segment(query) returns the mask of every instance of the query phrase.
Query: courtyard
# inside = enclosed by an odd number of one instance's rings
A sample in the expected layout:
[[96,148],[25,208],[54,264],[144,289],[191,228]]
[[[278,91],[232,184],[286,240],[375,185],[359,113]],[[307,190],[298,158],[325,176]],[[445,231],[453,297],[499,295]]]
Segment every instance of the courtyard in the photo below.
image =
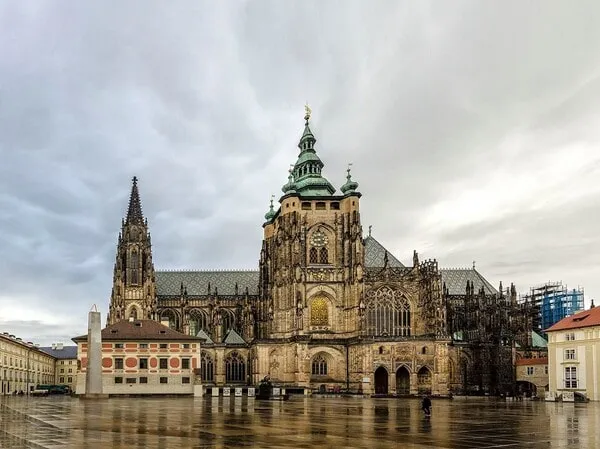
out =
[[597,427],[600,420],[600,403],[581,404],[533,402],[509,402],[482,399],[433,400],[433,416],[428,420],[421,414],[419,401],[414,399],[317,398],[293,397],[288,402],[260,401],[244,397],[166,398],[123,398],[93,401],[86,401],[68,397],[50,397],[40,398],[0,396],[0,448],[230,448],[239,447],[274,448],[453,448],[600,448],[600,438]]

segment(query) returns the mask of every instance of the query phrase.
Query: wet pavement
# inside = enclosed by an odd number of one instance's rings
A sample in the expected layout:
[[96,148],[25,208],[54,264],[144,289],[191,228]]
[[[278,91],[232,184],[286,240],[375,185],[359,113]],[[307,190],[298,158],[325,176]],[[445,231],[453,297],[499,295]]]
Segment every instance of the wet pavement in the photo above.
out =
[[25,397],[0,397],[0,448],[232,448],[245,447],[268,448],[449,448],[600,448],[600,403],[577,404],[534,402],[503,402],[492,400],[434,400],[432,418],[426,419],[420,411],[418,400],[402,399],[330,398],[293,397],[288,402],[262,401],[238,397],[222,398],[128,398],[87,401],[66,397],[31,398]]

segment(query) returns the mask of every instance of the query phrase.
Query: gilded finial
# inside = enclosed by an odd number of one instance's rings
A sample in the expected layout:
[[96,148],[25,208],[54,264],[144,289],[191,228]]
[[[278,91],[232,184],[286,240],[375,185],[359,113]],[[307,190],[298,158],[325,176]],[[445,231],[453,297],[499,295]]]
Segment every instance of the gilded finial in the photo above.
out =
[[305,107],[305,116],[304,118],[306,122],[308,122],[311,116],[312,111],[308,104],[306,102]]
[[349,164],[348,162],[347,173],[347,177],[349,180],[351,176],[350,174],[351,170],[351,166],[354,164],[351,162]]
[[273,208],[273,204],[275,196],[276,195],[271,195],[270,203],[270,207],[271,209]]

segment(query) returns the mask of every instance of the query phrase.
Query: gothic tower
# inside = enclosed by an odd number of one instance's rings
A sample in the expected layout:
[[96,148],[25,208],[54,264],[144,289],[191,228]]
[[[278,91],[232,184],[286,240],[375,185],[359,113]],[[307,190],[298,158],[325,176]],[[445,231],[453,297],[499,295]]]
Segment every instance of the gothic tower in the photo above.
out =
[[359,200],[361,195],[357,190],[358,184],[352,180],[348,168],[347,182],[341,187],[341,195],[322,174],[323,163],[315,151],[316,139],[309,126],[310,110],[307,106],[304,131],[298,145],[300,151],[297,161],[290,171],[288,181],[282,188],[283,194],[279,200],[280,208],[275,212],[272,202],[264,224],[264,236],[260,261],[259,288],[260,303],[258,313],[259,325],[258,338],[288,338],[293,336],[312,334],[314,338],[343,338],[357,335],[360,321],[359,312],[362,293],[364,250],[359,210]]
[[122,228],[118,238],[116,259],[114,267],[113,284],[107,321],[109,325],[125,319],[156,319],[156,305],[155,274],[152,260],[151,241],[147,220],[143,216],[136,176],[132,181],[132,186],[126,218],[122,222]]

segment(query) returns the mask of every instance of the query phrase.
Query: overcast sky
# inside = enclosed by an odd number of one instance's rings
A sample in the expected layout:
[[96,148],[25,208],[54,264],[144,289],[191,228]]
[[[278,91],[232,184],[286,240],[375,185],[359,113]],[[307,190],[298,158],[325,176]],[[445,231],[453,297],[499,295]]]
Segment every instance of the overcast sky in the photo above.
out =
[[353,162],[353,177],[360,183],[363,230],[373,224],[373,236],[409,265],[415,248],[422,258],[437,258],[442,267],[476,267],[494,284],[515,282],[520,293],[551,279],[586,288],[586,300],[600,297],[598,220],[600,216],[600,6],[597,1],[410,2],[390,1],[185,1],[1,2],[0,8],[0,329],[43,344],[69,340],[87,330],[87,311],[96,303],[106,319],[118,231],[127,206],[131,176],[138,175],[144,212],[150,222],[156,269],[257,268],[263,219],[271,194],[280,195],[290,164],[296,161],[306,101],[311,105],[318,152],[325,164],[324,174],[338,189],[343,183],[347,162]]

